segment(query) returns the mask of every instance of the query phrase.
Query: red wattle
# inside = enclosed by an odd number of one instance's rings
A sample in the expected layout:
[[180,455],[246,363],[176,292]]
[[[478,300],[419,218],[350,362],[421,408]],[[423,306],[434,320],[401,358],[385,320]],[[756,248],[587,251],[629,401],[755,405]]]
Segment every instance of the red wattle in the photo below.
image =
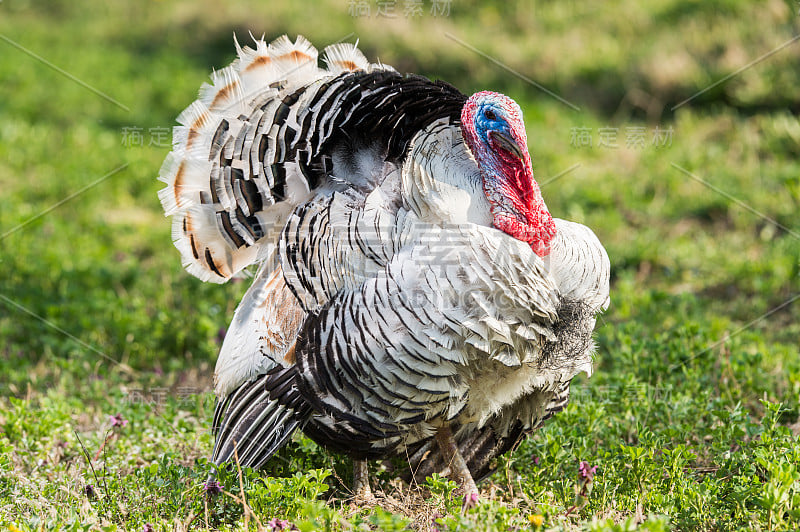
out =
[[501,213],[496,213],[493,218],[493,226],[498,229],[519,240],[526,242],[531,245],[532,249],[538,256],[544,257],[550,253],[550,244],[556,233],[556,227],[551,215],[545,210],[532,222],[525,222],[512,215]]

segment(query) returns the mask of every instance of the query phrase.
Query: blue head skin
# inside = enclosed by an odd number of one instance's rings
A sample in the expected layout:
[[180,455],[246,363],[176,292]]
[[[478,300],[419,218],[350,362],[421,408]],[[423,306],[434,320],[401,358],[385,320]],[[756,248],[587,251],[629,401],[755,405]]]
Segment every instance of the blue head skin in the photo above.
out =
[[484,95],[478,102],[474,116],[475,133],[477,137],[484,145],[493,148],[501,148],[518,159],[524,159],[523,149],[526,144],[525,130],[521,123],[521,111],[516,103],[504,96],[494,93],[483,93]]

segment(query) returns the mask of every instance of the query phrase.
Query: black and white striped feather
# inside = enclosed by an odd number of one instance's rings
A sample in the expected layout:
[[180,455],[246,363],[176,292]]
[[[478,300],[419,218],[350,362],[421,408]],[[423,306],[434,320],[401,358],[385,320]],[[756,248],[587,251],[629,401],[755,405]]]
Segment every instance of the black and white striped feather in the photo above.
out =
[[514,447],[522,438],[567,404],[570,380],[580,371],[591,372],[595,314],[608,306],[608,257],[592,231],[578,224],[557,220],[558,234],[545,261],[535,254],[529,245],[491,227],[491,208],[483,191],[481,172],[462,139],[459,118],[466,97],[449,85],[416,76],[401,76],[385,65],[370,65],[353,45],[337,45],[324,51],[327,68],[317,66],[317,52],[306,40],[281,38],[269,45],[257,41],[255,49],[237,47],[239,59],[213,76],[214,84],[201,89],[200,98],[180,116],[173,149],[161,172],[167,186],[160,194],[167,214],[175,216],[173,235],[188,270],[203,279],[222,283],[251,263],[262,265],[238,309],[222,347],[215,374],[218,401],[213,424],[216,437],[213,459],[217,464],[232,460],[234,447],[242,465],[259,467],[299,428],[326,447],[365,459],[407,454],[415,471],[446,468],[431,438],[439,426],[449,423],[471,470],[479,478],[491,470],[493,458]]

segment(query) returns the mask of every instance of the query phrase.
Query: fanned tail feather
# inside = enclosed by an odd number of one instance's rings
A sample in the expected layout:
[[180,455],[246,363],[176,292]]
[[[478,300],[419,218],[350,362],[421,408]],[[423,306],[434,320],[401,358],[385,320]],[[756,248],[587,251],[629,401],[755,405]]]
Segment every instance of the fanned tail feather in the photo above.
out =
[[367,59],[355,45],[348,43],[338,43],[326,47],[323,54],[328,71],[334,74],[339,74],[343,72],[350,72],[362,70],[366,71],[370,71],[370,65]]
[[222,283],[250,264],[267,258],[287,216],[295,205],[308,199],[313,188],[321,183],[312,182],[294,154],[287,155],[289,144],[299,129],[298,111],[317,93],[301,94],[304,88],[315,86],[344,72],[389,69],[381,65],[371,65],[353,44],[332,44],[323,53],[327,69],[318,67],[318,51],[301,35],[293,42],[285,35],[268,44],[263,40],[255,40],[255,47],[241,47],[234,39],[238,58],[230,65],[211,74],[211,84],[202,84],[198,98],[181,113],[173,133],[173,148],[161,169],[159,179],[167,185],[158,193],[166,215],[174,216],[172,236],[188,271],[203,280]]

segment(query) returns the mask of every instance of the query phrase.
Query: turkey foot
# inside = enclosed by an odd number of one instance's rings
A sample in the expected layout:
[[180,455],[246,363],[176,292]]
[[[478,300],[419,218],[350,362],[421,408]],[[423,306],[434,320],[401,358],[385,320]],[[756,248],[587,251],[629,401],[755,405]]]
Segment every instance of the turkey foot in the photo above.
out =
[[440,448],[444,458],[444,462],[448,464],[455,481],[461,485],[464,493],[464,503],[462,509],[464,511],[475,506],[479,493],[473,478],[461,454],[450,430],[449,426],[445,425],[436,432],[436,440]]

